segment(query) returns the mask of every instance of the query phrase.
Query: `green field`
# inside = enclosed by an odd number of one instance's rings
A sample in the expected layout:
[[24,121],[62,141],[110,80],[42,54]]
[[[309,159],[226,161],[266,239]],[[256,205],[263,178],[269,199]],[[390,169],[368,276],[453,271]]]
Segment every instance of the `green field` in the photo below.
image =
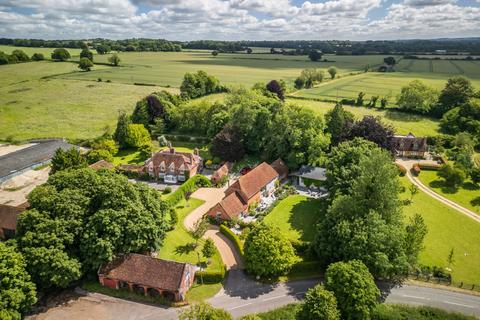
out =
[[[333,100],[337,101],[343,98],[348,98],[353,99],[357,97],[359,92],[364,92],[366,103],[373,96],[387,97],[389,105],[395,105],[396,101],[396,96],[400,93],[401,87],[414,80],[420,80],[429,85],[439,90],[443,88],[447,79],[452,76],[457,75],[467,76],[472,82],[475,87],[480,88],[480,62],[460,61],[455,63],[460,67],[469,71],[461,74],[457,69],[447,68],[452,66],[445,61],[434,61],[434,63],[441,63],[445,65],[443,70],[430,72],[421,68],[412,70],[412,72],[406,70],[403,72],[384,73],[374,72],[362,73],[357,75],[345,77],[331,81],[322,83],[315,87],[310,89],[304,89],[292,94],[295,96],[313,99]],[[420,63],[429,62],[421,60],[409,60]]]
[[[453,281],[480,285],[480,223],[468,217],[432,198],[421,191],[414,197],[412,205],[404,207],[404,211],[407,217],[409,217],[416,213],[420,213],[423,217],[428,227],[428,233],[425,240],[425,249],[420,255],[420,263],[427,265],[435,266],[447,267],[447,257],[451,249],[454,248],[454,254],[455,262],[452,267],[452,271]],[[402,180],[403,185],[408,189],[410,183],[405,176]],[[407,191],[404,196],[409,198],[409,192]]]
[[480,187],[474,185],[469,179],[465,181],[463,185],[457,190],[449,187],[444,184],[444,180],[438,176],[436,171],[423,170],[418,177],[422,182],[425,185],[437,193],[454,202],[475,212],[480,215]]
[[[94,80],[100,78],[123,83],[147,83],[162,86],[168,86],[179,87],[184,74],[188,72],[194,72],[200,69],[219,78],[221,82],[229,84],[241,84],[250,86],[258,82],[266,82],[273,79],[284,79],[290,82],[300,74],[301,70],[308,68],[315,68],[326,69],[332,65],[338,66],[339,74],[343,74],[360,70],[367,64],[379,63],[383,60],[383,56],[325,56],[330,62],[311,62],[307,56],[295,56],[252,54],[221,54],[214,58],[209,52],[125,52],[118,54],[122,61],[121,67],[98,70],[87,73],[60,76],[65,79]],[[95,56],[95,62],[107,62],[109,55]]]
[[264,218],[264,222],[270,225],[279,227],[290,240],[313,241],[314,235],[315,235],[316,223],[319,218],[321,207],[320,200],[310,198],[300,195],[292,195],[280,201],[270,213]]
[[[43,53],[46,59],[50,59],[50,54],[56,49],[54,48],[32,47],[19,47],[4,45],[0,45],[0,51],[2,51],[8,54],[10,54],[13,50],[17,50],[18,49],[24,51],[27,55],[31,57],[34,53]],[[75,49],[67,48],[67,49],[72,57],[75,57],[80,55],[81,49]]]
[[[414,114],[410,114],[391,110],[384,110],[362,107],[344,106],[345,110],[352,112],[358,120],[367,115],[380,116],[384,122],[393,126],[397,134],[407,134],[410,132],[418,136],[434,136],[439,134],[439,121],[435,119]],[[287,99],[288,102],[304,106],[324,116],[328,111],[334,107],[334,103],[309,100],[305,100]]]
[[[56,79],[48,78],[54,75],[70,73],[81,73],[76,64],[67,62],[61,63],[43,61],[0,66],[0,136],[0,140],[24,140],[34,138],[61,137],[76,139],[92,138],[101,135],[107,127],[113,128],[120,110],[131,112],[134,108],[136,102],[148,94],[162,88],[129,85],[114,83]],[[95,66],[95,69],[106,68],[103,66]]]

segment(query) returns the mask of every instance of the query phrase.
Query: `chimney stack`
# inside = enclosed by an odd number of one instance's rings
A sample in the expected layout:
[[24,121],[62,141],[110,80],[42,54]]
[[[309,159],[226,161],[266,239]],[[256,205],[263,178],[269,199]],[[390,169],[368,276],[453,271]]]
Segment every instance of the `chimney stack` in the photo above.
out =
[[193,154],[199,156],[199,149],[197,148],[195,148],[193,153],[195,153]]

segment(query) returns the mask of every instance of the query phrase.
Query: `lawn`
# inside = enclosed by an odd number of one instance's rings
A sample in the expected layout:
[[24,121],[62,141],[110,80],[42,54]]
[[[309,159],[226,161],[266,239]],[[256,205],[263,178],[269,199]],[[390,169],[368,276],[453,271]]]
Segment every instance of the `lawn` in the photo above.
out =
[[312,241],[316,232],[315,227],[322,208],[321,200],[309,198],[301,195],[292,195],[280,201],[270,213],[264,218],[264,222],[267,224],[279,227],[287,236],[291,240]]
[[[163,259],[187,262],[196,265],[198,262],[198,258],[197,251],[200,252],[203,244],[204,240],[202,238],[199,242],[199,247],[195,250],[191,250],[191,245],[195,243],[195,241],[185,227],[183,221],[186,216],[196,208],[203,204],[202,200],[191,198],[188,203],[188,207],[185,200],[181,201],[177,206],[176,209],[178,217],[178,221],[174,230],[168,232],[163,245],[158,253],[158,257]],[[219,271],[223,266],[223,262],[220,255],[217,251],[211,259],[211,263],[206,270],[213,271]],[[203,257],[200,254],[201,260],[205,261]]]
[[[400,112],[392,110],[384,110],[362,107],[344,106],[345,110],[352,112],[358,120],[367,115],[380,116],[384,122],[393,126],[398,134],[407,134],[411,132],[417,136],[434,136],[439,134],[439,120],[419,115]],[[309,100],[302,100],[288,99],[286,101],[306,107],[322,115],[324,115],[334,107],[334,103]]]
[[[363,92],[366,94],[364,99],[367,103],[372,96],[387,97],[389,105],[395,105],[396,101],[396,96],[400,93],[401,87],[414,80],[419,80],[439,90],[443,88],[448,78],[455,75],[460,75],[468,77],[476,88],[480,87],[480,64],[473,64],[468,61],[460,61],[454,63],[462,66],[467,72],[461,73],[457,70],[447,70],[450,72],[430,72],[426,70],[415,69],[413,73],[406,70],[402,72],[385,73],[373,72],[363,73],[358,75],[350,76],[323,83],[311,89],[304,89],[294,93],[295,96],[318,99],[331,100],[339,100],[343,98],[356,98],[359,92]],[[450,63],[447,61],[436,61],[433,63]],[[427,63],[429,61],[420,61]]]
[[470,179],[466,180],[462,186],[457,189],[446,186],[443,179],[439,177],[437,171],[423,170],[418,177],[422,182],[425,185],[437,193],[452,201],[453,201],[479,214],[480,214],[480,187],[474,185]]
[[[461,281],[467,283],[480,285],[480,224],[472,219],[445,205],[420,191],[414,198],[412,204],[403,208],[407,217],[413,216],[416,213],[420,213],[423,217],[428,227],[428,233],[425,240],[425,248],[420,257],[420,263],[427,265],[447,267],[447,257],[451,249],[454,249],[455,264],[451,267],[453,279],[457,283]],[[404,176],[401,181],[408,191],[410,183]],[[409,193],[407,190],[403,196],[409,197]]]
[[[85,139],[100,136],[106,129],[113,131],[119,111],[132,112],[137,101],[154,91],[163,89],[158,87],[135,86],[116,83],[54,79],[48,77],[58,74],[81,73],[76,64],[68,62],[60,63],[44,61],[0,66],[0,131],[0,141],[11,140],[25,140],[35,138],[62,137],[73,139]],[[106,66],[95,66],[95,70]]]

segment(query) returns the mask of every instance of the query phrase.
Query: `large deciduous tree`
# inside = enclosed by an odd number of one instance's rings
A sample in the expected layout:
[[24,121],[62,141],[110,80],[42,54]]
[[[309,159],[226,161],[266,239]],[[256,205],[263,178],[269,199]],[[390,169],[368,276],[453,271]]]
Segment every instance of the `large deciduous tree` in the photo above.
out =
[[245,154],[245,150],[242,144],[240,133],[238,128],[234,126],[227,124],[213,139],[210,151],[212,155],[217,156],[224,160],[229,161],[237,161],[241,159]]
[[327,270],[325,276],[325,288],[335,294],[341,314],[342,318],[346,320],[363,319],[370,319],[372,313],[377,304],[377,300],[380,296],[380,292],[376,285],[372,276],[369,272],[367,267],[360,261],[356,260],[345,262],[338,262],[330,265]]
[[480,99],[471,99],[460,106],[452,109],[444,114],[441,121],[441,126],[443,130],[451,134],[456,134],[462,132],[467,132],[476,137],[480,137]]
[[84,50],[83,48],[80,54],[80,58],[86,58],[93,62],[93,54],[88,48],[84,48]]
[[331,141],[332,145],[336,145],[340,142],[343,137],[344,133],[346,129],[350,128],[354,121],[354,115],[350,112],[345,110],[341,104],[337,104],[334,108],[326,113],[325,117],[327,129],[326,130],[331,136]]
[[313,49],[311,50],[310,50],[308,55],[310,60],[315,62],[316,61],[320,60],[322,57],[322,53],[317,50]]
[[426,85],[422,82],[418,80],[414,80],[405,86],[401,88],[401,92],[397,97],[397,105],[402,109],[409,111],[417,112],[423,114],[429,113],[432,107],[436,102],[438,98],[438,94],[436,90]]
[[61,61],[65,61],[71,58],[70,54],[66,49],[62,48],[58,48],[54,50],[51,55],[52,60]]
[[467,102],[471,98],[473,97],[475,92],[471,83],[466,77],[456,76],[448,79],[447,83],[444,88],[441,92],[438,101],[439,102],[432,111],[433,114],[438,117],[442,117],[446,112]]
[[34,189],[29,196],[30,208],[19,216],[17,241],[20,249],[26,258],[28,270],[36,284],[43,289],[54,287],[66,287],[73,281],[80,279],[85,272],[95,272],[100,265],[113,259],[116,254],[132,252],[142,253],[159,249],[169,225],[167,217],[170,209],[161,200],[158,192],[142,184],[131,184],[127,178],[109,171],[96,171],[88,169],[62,171],[50,176],[47,183]]
[[201,303],[195,304],[184,310],[179,313],[179,319],[182,320],[232,320],[232,316],[226,311],[222,309],[218,309],[213,307],[207,303],[203,302]]
[[0,241],[0,319],[11,320],[21,319],[23,314],[29,311],[31,306],[37,301],[36,294],[36,287],[26,270],[26,263],[24,258],[17,249],[14,242],[8,242],[4,243]]
[[274,93],[280,100],[284,101],[285,99],[285,89],[279,81],[275,80],[271,80],[268,84],[267,82],[266,88],[268,91]]
[[340,320],[340,313],[337,306],[337,300],[332,292],[325,289],[320,285],[317,285],[307,291],[305,297],[298,315],[299,320]]
[[356,137],[360,137],[375,143],[380,147],[393,153],[392,137],[394,136],[394,129],[392,126],[384,124],[381,118],[368,115],[361,120],[356,122],[352,125],[350,129],[347,129],[343,139],[350,140]]
[[[318,232],[315,239],[314,248],[321,261],[326,265],[333,262],[357,259],[365,263],[375,276],[384,278],[402,275],[406,272],[408,265],[405,249],[405,228],[403,223],[402,206],[399,197],[401,187],[398,177],[398,172],[388,153],[378,148],[368,149],[366,154],[360,155],[359,162],[354,169],[357,175],[348,180],[350,187],[346,188],[346,192],[336,193],[333,201],[327,212],[318,225]],[[338,170],[349,170],[349,167],[342,167]]]
[[253,228],[248,235],[245,241],[244,250],[245,265],[247,272],[253,275],[264,277],[273,276],[278,276],[287,273],[298,260],[293,247],[289,240],[285,237],[277,227],[271,227],[262,223]]
[[79,63],[78,67],[82,70],[86,71],[90,71],[93,66],[93,62],[87,58],[81,58],[79,62]]
[[113,136],[114,140],[117,142],[121,149],[122,148],[127,148],[128,146],[127,138],[128,136],[128,130],[129,126],[132,122],[130,118],[125,112],[121,112],[118,117],[116,129]]

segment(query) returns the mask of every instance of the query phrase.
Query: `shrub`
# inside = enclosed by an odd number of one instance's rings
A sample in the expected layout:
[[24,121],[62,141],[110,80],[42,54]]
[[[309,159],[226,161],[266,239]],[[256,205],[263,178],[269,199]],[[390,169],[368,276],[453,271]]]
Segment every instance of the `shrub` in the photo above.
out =
[[188,308],[181,311],[179,315],[179,320],[232,320],[231,315],[226,311],[222,309],[217,309],[211,306],[210,304],[202,302],[202,303],[192,305]]
[[220,224],[220,232],[225,235],[228,239],[232,241],[238,251],[243,258],[243,245],[241,241],[238,236],[231,231],[227,226],[222,224],[221,226]]
[[198,284],[203,279],[204,284],[205,283],[217,283],[221,282],[225,279],[226,273],[226,267],[224,266],[223,265],[220,271],[197,271],[195,274],[196,280]]
[[317,285],[307,291],[301,310],[299,313],[299,320],[309,320],[313,319],[318,320],[340,320],[340,315],[339,311],[337,307],[337,301],[333,293],[329,291],[324,289],[321,285]]
[[441,167],[441,165],[435,164],[425,164],[419,163],[418,165],[421,170],[425,170],[438,171]]
[[176,191],[169,195],[166,201],[169,205],[174,206],[183,199],[184,199],[187,192],[193,192],[202,187],[211,187],[211,182],[205,176],[201,175],[196,175],[189,179],[179,187]]
[[421,170],[421,169],[418,163],[417,163],[412,166],[411,171],[414,176],[418,176],[420,174]]
[[167,186],[163,191],[164,194],[168,194],[172,192],[172,188],[169,186]]
[[398,163],[395,163],[399,171],[400,176],[402,176],[402,177],[406,175],[407,171],[407,169],[402,165]]
[[45,59],[44,55],[41,53],[34,53],[31,58],[31,60],[36,61],[40,61]]
[[476,319],[475,317],[454,313],[439,309],[427,306],[413,306],[401,305],[383,304],[379,304],[375,309],[372,315],[372,320],[472,320]]

